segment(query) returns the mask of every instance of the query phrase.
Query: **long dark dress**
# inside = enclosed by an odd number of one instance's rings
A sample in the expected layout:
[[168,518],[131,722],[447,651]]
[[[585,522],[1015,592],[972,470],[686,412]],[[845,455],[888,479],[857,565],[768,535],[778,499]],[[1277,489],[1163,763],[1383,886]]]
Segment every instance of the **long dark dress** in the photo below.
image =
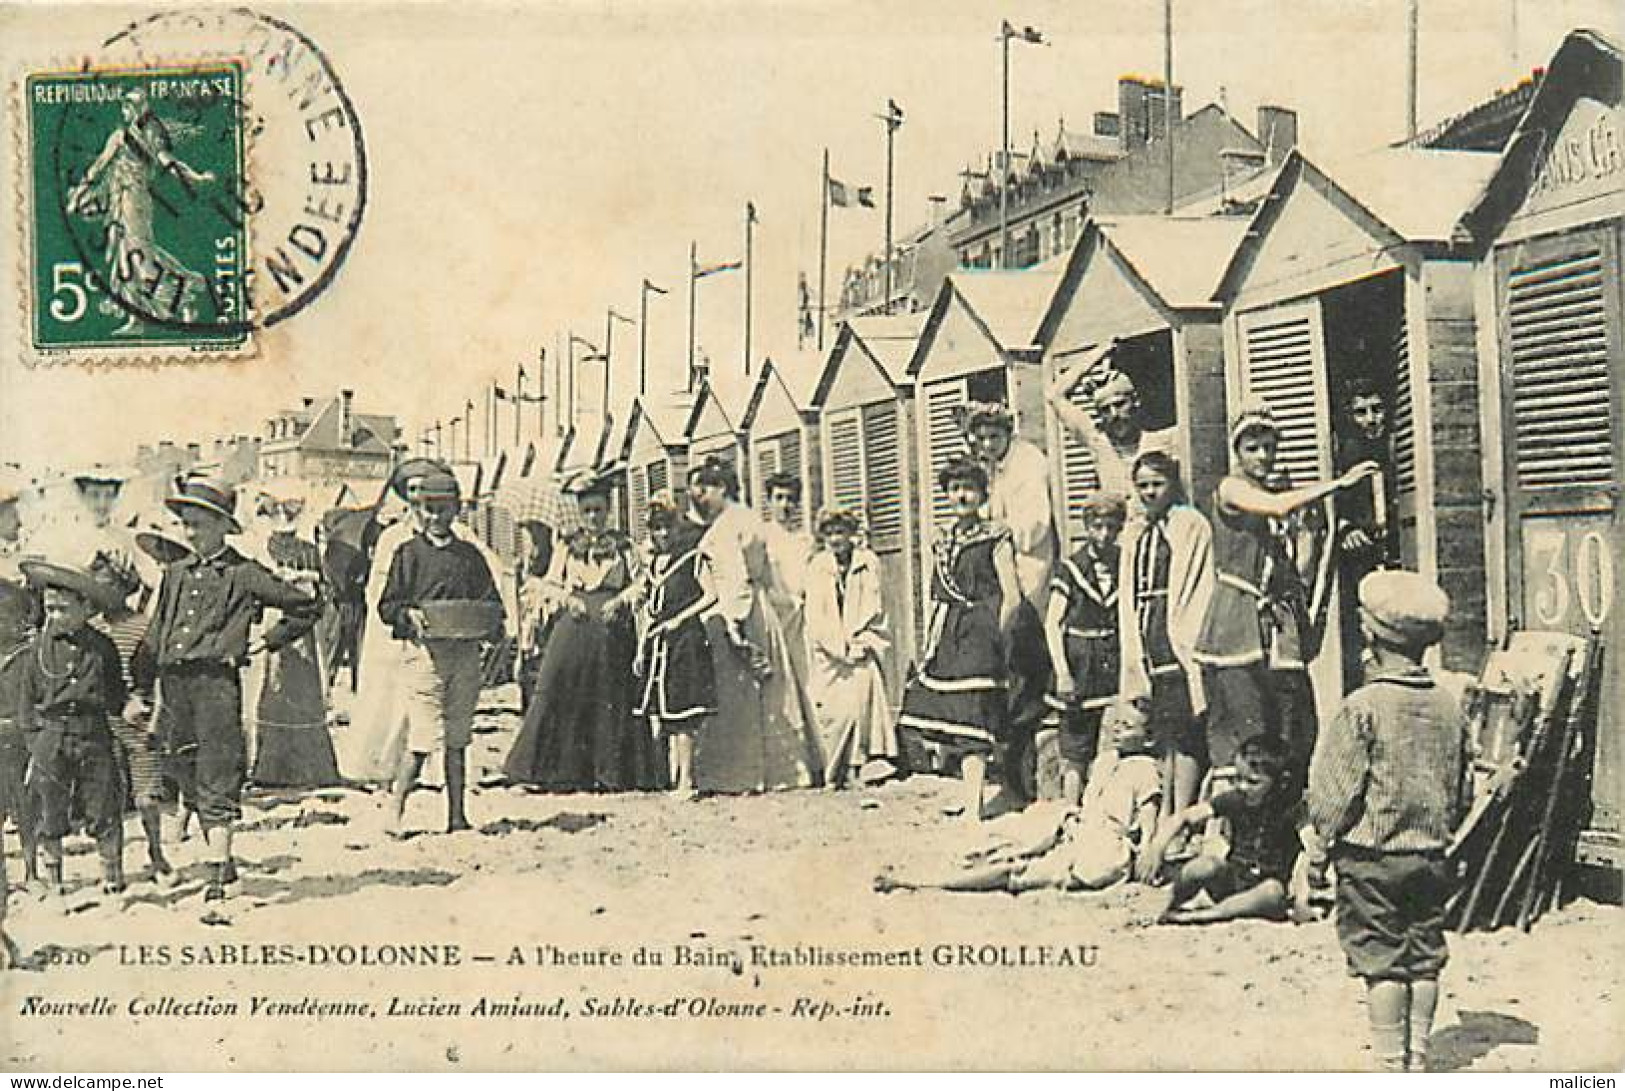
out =
[[615,531],[595,533],[583,530],[571,536],[556,553],[546,581],[551,590],[586,607],[582,616],[575,616],[561,604],[551,624],[522,728],[504,765],[509,781],[535,785],[553,791],[615,791],[652,788],[657,782],[651,736],[631,713],[636,690],[632,667],[637,642],[629,608],[606,619],[603,608],[626,590],[634,580],[636,563],[628,540]]
[[[259,691],[254,711],[257,731],[253,778],[256,783],[269,786],[312,787],[336,784],[340,779],[334,747],[327,725],[326,680],[321,669],[316,634],[312,632],[266,657],[264,682]],[[266,548],[279,570],[317,574],[321,560],[316,545],[286,531],[272,534]]]
[[1007,735],[1007,666],[1005,640],[999,623],[1002,595],[994,562],[996,548],[1011,549],[1010,532],[999,524],[981,523],[966,533],[954,529],[933,544],[932,615],[922,667],[904,693],[899,728],[966,753],[988,754]]

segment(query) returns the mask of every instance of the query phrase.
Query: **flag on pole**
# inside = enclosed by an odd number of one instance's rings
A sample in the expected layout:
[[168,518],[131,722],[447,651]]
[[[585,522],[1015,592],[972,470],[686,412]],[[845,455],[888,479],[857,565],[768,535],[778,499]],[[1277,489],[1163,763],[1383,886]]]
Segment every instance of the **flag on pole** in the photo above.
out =
[[752,224],[759,223],[759,219],[753,201],[747,201],[747,222]]
[[1018,38],[1026,42],[1034,44],[1047,44],[1041,31],[1029,25],[1024,26],[1019,29],[1012,26],[1007,20],[1002,23],[1002,36],[1006,38]]
[[832,177],[828,179],[829,201],[833,206],[842,208],[851,207],[855,204],[867,208],[876,208],[872,187],[853,187]]
[[904,112],[894,99],[888,99],[887,106],[887,113],[884,119],[892,126],[897,126],[902,124],[904,120]]
[[741,269],[743,264],[741,260],[698,267],[693,274],[696,280],[722,273]]
[[511,401],[512,397],[505,388],[499,385],[494,387],[494,395],[500,401]]
[[643,281],[643,290],[651,292],[660,295],[664,295],[668,294],[668,290],[657,286],[645,278]]

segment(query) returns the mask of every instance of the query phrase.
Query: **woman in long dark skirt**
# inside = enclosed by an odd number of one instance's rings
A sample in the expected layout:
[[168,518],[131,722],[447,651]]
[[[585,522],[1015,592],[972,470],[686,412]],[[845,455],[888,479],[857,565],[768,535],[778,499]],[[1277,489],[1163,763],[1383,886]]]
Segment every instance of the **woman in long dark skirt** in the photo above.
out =
[[657,783],[652,738],[633,716],[635,636],[632,613],[639,567],[629,539],[607,526],[610,498],[608,481],[591,478],[573,488],[584,526],[556,547],[544,586],[544,609],[553,615],[524,723],[504,766],[508,781],[552,791],[618,791],[652,788]]

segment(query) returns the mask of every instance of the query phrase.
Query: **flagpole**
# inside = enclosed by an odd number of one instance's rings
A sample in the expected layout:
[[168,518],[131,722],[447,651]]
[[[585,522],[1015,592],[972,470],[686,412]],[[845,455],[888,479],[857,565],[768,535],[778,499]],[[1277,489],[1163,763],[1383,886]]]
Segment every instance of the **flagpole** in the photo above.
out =
[[1409,0],[1407,18],[1407,138],[1414,142],[1418,129],[1417,117],[1418,113],[1418,59],[1419,13],[1418,0]]
[[893,226],[894,158],[893,154],[894,134],[901,124],[900,111],[893,100],[888,99],[886,114],[883,119],[886,126],[886,188],[884,270],[884,287],[883,314],[892,314],[893,276]]
[[469,399],[465,399],[464,430],[463,455],[465,461],[470,460],[470,450],[474,403]]
[[561,432],[566,432],[575,425],[576,413],[575,395],[576,363],[574,352],[576,336],[571,330],[567,336],[565,384],[565,417]]
[[649,282],[644,278],[640,290],[639,353],[639,366],[638,393],[640,398],[646,395],[647,372],[647,346]]
[[1172,215],[1175,204],[1175,159],[1173,130],[1173,25],[1172,0],[1164,0],[1164,87],[1163,91],[1164,121],[1164,138],[1166,145],[1166,162],[1167,184],[1166,213]]
[[746,207],[745,232],[744,279],[744,336],[743,340],[744,374],[749,378],[752,368],[751,350],[752,334],[752,289],[753,267],[753,228],[756,218],[754,203],[748,201]]
[[[559,361],[567,356],[565,352],[560,351],[560,334],[555,331],[555,387],[553,417],[553,422],[555,437],[562,435],[564,428],[563,412],[565,407],[564,398],[564,368]],[[539,410],[539,421],[542,415]]]
[[1001,155],[999,185],[1000,249],[1000,268],[1011,269],[1010,255],[1008,213],[1009,149],[1009,121],[1010,41],[1012,34],[1007,21],[1001,28],[1002,55],[1001,108]]
[[829,208],[829,151],[826,146],[823,150],[820,195],[819,291],[818,304],[817,345],[819,352],[823,351],[825,343],[825,319],[826,309],[828,220]]
[[[516,451],[522,441],[521,430],[522,425],[524,369],[521,361],[516,367],[516,375],[514,397],[515,418],[514,423],[514,440]],[[545,348],[543,357],[545,361]],[[540,382],[541,375],[538,376]]]
[[694,384],[697,308],[697,241],[691,241],[690,253],[689,304],[687,350],[687,374],[685,389],[692,392]]

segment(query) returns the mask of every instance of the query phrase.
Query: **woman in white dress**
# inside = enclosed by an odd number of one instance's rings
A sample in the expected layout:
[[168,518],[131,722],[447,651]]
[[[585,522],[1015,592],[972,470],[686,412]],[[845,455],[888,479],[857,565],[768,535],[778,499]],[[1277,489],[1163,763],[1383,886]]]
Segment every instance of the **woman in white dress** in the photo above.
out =
[[814,707],[822,752],[824,782],[833,788],[859,780],[874,783],[894,774],[899,751],[893,713],[887,700],[882,660],[889,647],[878,556],[855,543],[862,531],[858,515],[847,509],[830,509],[821,514],[816,525],[821,547],[807,566],[805,588],[805,621],[809,667],[807,690]]
[[737,502],[738,480],[732,468],[720,459],[708,458],[689,475],[690,498],[696,513],[708,527],[699,548],[714,577],[718,604],[706,622],[716,676],[717,712],[698,741],[695,757],[695,787],[702,792],[737,793],[813,786],[819,768],[812,710],[792,665],[790,651],[777,613],[767,601],[771,578],[760,517]]

